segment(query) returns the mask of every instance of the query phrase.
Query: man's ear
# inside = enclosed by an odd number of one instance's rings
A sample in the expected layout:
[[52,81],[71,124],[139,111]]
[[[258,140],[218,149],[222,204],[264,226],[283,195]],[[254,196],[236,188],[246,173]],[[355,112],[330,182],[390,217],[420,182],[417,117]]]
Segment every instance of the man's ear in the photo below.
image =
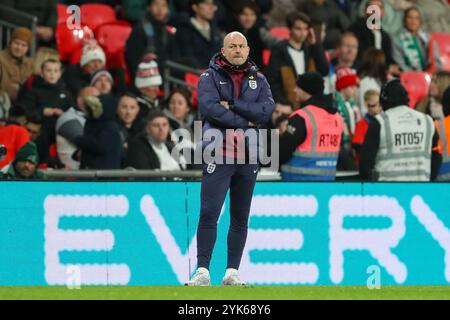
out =
[[221,52],[223,56],[225,56],[224,51],[225,51],[224,48],[221,48]]

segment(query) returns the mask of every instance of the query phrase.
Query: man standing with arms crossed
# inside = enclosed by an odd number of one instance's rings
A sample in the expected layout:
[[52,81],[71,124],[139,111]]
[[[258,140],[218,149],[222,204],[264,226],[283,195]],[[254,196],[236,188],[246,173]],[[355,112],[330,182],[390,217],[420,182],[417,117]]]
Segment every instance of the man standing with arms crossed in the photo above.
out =
[[[275,105],[269,85],[265,77],[257,72],[257,68],[252,61],[248,59],[250,49],[244,36],[238,32],[231,32],[224,38],[223,49],[212,58],[208,69],[201,75],[198,87],[198,95],[200,112],[203,123],[203,138],[208,130],[219,129],[224,137],[223,141],[215,141],[210,143],[220,143],[219,152],[214,155],[215,162],[203,158],[203,175],[201,193],[201,210],[199,223],[197,231],[197,254],[198,270],[185,285],[192,286],[205,286],[210,285],[210,276],[209,269],[211,257],[217,235],[217,224],[228,189],[230,189],[230,211],[231,217],[227,243],[228,247],[227,268],[221,284],[226,285],[242,286],[246,284],[239,278],[238,271],[247,236],[248,222],[253,191],[259,167],[257,163],[246,158],[244,164],[238,164],[237,160],[245,156],[237,147],[238,143],[245,139],[243,132],[235,131],[233,136],[225,135],[225,129],[231,129],[254,130],[258,125],[267,123],[271,118]],[[249,154],[255,151],[248,148],[259,148],[248,143],[244,153]]]

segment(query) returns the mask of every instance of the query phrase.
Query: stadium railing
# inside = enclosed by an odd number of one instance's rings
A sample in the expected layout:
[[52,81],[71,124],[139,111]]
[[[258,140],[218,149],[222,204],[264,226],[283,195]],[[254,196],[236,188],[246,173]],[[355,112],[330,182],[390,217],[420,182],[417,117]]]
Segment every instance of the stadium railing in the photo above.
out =
[[[11,8],[0,4],[0,49],[4,49],[5,47],[9,45],[11,35],[14,29],[21,27],[28,27],[32,32],[34,40],[36,39],[37,17],[33,16]],[[32,46],[29,51],[29,56],[34,56],[36,49],[36,42],[37,41],[33,41]]]

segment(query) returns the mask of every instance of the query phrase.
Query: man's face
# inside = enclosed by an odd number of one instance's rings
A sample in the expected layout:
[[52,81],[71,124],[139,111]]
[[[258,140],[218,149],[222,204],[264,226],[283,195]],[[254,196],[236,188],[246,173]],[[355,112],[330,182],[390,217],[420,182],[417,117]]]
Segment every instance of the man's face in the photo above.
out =
[[379,96],[377,95],[373,95],[369,96],[368,100],[365,101],[367,106],[368,114],[372,116],[375,116],[381,113],[382,112],[382,108],[379,101]]
[[89,62],[81,68],[85,74],[92,74],[96,71],[102,69],[104,69],[105,65],[101,60],[97,59]]
[[111,82],[107,76],[103,75],[99,79],[98,78],[94,84],[94,88],[95,87],[99,90],[101,94],[106,94],[110,93],[112,89],[112,85]]
[[295,42],[299,42],[303,43],[307,39],[309,32],[310,29],[306,23],[300,20],[297,20],[294,24],[290,31],[291,35],[291,37]]
[[278,103],[277,102],[275,110],[272,115],[272,122],[274,125],[276,121],[280,116],[285,115],[290,115],[292,112],[293,111],[291,106]]
[[255,25],[257,18],[256,14],[252,9],[248,8],[244,8],[242,12],[239,16],[239,21],[241,25],[245,30],[249,30],[250,29]]
[[30,139],[34,142],[37,140],[41,133],[41,129],[42,125],[40,124],[29,122],[28,121],[26,125],[25,125],[30,135]]
[[213,0],[206,0],[198,4],[193,5],[192,8],[196,15],[202,19],[209,21],[212,21],[214,17],[215,11],[216,13],[217,7]]
[[16,39],[12,41],[10,45],[10,51],[11,53],[14,57],[19,59],[24,57],[26,55],[29,48],[27,42],[26,42],[22,40]]
[[36,169],[36,165],[33,163],[29,161],[20,161],[16,163],[15,168],[21,177],[26,178],[27,178],[31,177],[34,173]]
[[224,47],[222,49],[222,53],[227,60],[233,65],[239,66],[243,64],[247,61],[250,50],[249,46],[248,46],[246,38],[238,34],[234,34],[225,39],[224,43]]
[[342,39],[342,42],[338,48],[338,53],[339,59],[347,63],[353,64],[356,59],[358,52],[358,41],[356,37],[352,36],[347,36]]
[[159,90],[159,87],[157,86],[148,86],[150,87],[139,88],[139,91],[148,98],[152,100],[154,100],[157,98]]
[[150,137],[157,143],[162,143],[166,142],[169,135],[169,129],[170,129],[168,120],[164,117],[157,117],[147,124],[146,129],[147,132]]
[[56,84],[61,77],[61,67],[60,63],[51,62],[47,62],[43,67],[42,71],[42,75],[46,82],[52,84]]
[[149,5],[148,10],[151,15],[156,21],[165,22],[167,18],[169,13],[169,9],[168,5],[167,0],[155,0]]
[[123,122],[126,125],[132,125],[137,116],[137,115],[139,111],[139,106],[136,100],[137,99],[135,99],[131,97],[125,96],[120,99],[118,106],[117,112],[119,117]]

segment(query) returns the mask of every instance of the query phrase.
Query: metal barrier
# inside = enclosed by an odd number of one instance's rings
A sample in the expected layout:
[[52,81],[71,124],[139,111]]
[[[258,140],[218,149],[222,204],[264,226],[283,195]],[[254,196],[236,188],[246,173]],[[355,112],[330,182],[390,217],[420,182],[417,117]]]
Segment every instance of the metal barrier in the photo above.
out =
[[166,99],[169,96],[171,89],[175,87],[184,87],[190,90],[197,89],[197,86],[190,84],[185,81],[173,76],[173,71],[183,72],[184,73],[188,72],[200,76],[202,72],[197,69],[193,68],[168,60],[165,64],[164,75],[164,94]]
[[[11,8],[0,4],[0,50],[9,45],[11,34],[14,29],[18,27],[27,27],[31,30],[33,35],[33,39],[36,39],[37,17],[33,16]],[[29,51],[29,55],[34,56],[36,49],[36,41],[32,41],[32,45]]]
[[[58,170],[48,169],[44,171],[47,178],[51,180],[118,180],[173,181],[199,181],[202,177],[202,170],[170,171],[148,170],[123,169],[125,170]],[[281,181],[280,173],[271,171],[263,167],[258,174],[257,181]],[[354,171],[345,172],[341,171],[336,174],[336,181],[359,181],[358,172]]]

